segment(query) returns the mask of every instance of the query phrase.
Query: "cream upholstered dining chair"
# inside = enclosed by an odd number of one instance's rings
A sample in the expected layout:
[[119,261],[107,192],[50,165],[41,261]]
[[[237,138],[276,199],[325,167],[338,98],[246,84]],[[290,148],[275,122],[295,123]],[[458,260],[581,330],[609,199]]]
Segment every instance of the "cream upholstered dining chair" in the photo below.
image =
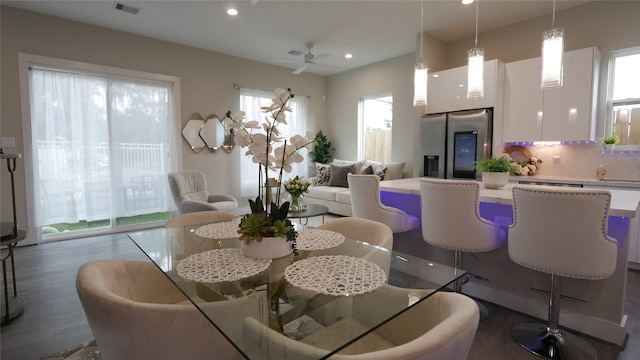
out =
[[201,211],[215,210],[231,212],[237,209],[238,205],[237,200],[229,195],[217,195],[208,193],[206,178],[203,172],[195,170],[184,170],[175,172],[168,174],[170,188],[176,205],[180,214]]
[[400,233],[418,229],[420,226],[420,221],[417,217],[407,214],[403,210],[385,205],[381,203],[379,186],[380,178],[376,175],[361,175],[347,174],[350,193],[352,210],[353,216],[381,222],[389,227],[393,233]]
[[[317,227],[319,229],[334,231],[343,235],[348,239],[364,241],[369,244],[378,246],[387,250],[387,252],[374,249],[367,245],[350,242],[342,246],[340,252],[365,259],[380,266],[388,275],[390,271],[391,261],[391,252],[393,248],[393,234],[390,228],[386,225],[382,223],[367,219],[354,217],[343,217],[326,222]],[[323,251],[316,251],[316,254],[330,254],[334,251],[330,249]]]
[[[401,314],[331,357],[337,360],[378,360],[397,359],[448,360],[467,359],[476,332],[479,320],[479,311],[474,301],[464,295],[448,292],[438,292],[414,306],[415,308]],[[324,328],[299,341],[295,340],[267,327],[257,320],[251,317],[244,318],[243,335],[247,346],[250,346],[249,355],[256,353],[276,359],[304,360],[321,358],[330,352],[325,349],[333,349],[343,344],[345,334],[351,329],[357,332],[366,325],[372,311],[384,311],[388,302],[402,302],[406,304],[408,297],[416,292],[428,292],[432,290],[403,289],[384,284],[377,292],[351,297],[353,303],[351,316]],[[375,296],[377,301],[372,301]]]
[[[458,268],[463,268],[463,252],[474,253],[491,251],[498,248],[503,244],[506,232],[493,222],[483,218],[479,214],[479,184],[472,181],[420,178],[422,235],[425,242],[434,246],[454,251],[454,265]],[[456,292],[461,292],[461,280],[457,279],[455,287]]]
[[238,214],[222,211],[213,211],[202,211],[182,214],[175,216],[166,222],[164,226],[166,228],[179,227],[184,226],[228,221],[239,219],[240,216]]
[[[92,332],[104,360],[135,359],[210,359],[214,354],[217,359],[237,359],[238,353],[231,343],[227,340],[152,262],[121,260],[98,260],[85,263],[79,268],[76,279],[76,288]],[[234,329],[230,329],[227,335],[240,340],[242,328],[242,314],[249,314],[258,319],[266,307],[266,298],[257,295],[229,300],[201,304],[200,308],[205,312],[215,314],[221,320],[238,326]]]
[[539,356],[552,359],[597,359],[597,352],[587,341],[567,331],[559,329],[561,289],[562,277],[593,280],[609,278],[616,268],[618,250],[617,241],[607,235],[608,219],[611,197],[609,191],[564,188],[544,189],[518,186],[513,188],[513,206],[514,220],[509,230],[508,252],[512,261],[527,268],[549,274],[551,278],[547,324],[537,323],[516,324],[512,329],[512,336],[522,347]]
[[391,250],[393,247],[393,234],[390,228],[383,223],[367,219],[354,217],[344,217],[331,220],[318,226],[318,229],[330,230],[340,233],[350,239],[359,240]]

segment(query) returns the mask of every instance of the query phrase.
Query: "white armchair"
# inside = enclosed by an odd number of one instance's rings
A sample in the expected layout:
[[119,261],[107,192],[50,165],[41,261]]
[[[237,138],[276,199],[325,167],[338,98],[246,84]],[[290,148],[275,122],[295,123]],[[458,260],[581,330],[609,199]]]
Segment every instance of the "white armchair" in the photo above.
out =
[[185,170],[169,173],[168,176],[170,188],[176,205],[180,214],[193,212],[214,210],[232,212],[237,209],[238,203],[236,199],[229,195],[217,195],[208,193],[206,179],[204,173],[194,170]]
[[389,227],[393,233],[398,233],[418,229],[420,226],[420,219],[414,216],[410,215],[399,209],[381,204],[379,186],[380,178],[376,175],[360,175],[348,174],[348,179],[353,216],[381,222]]
[[[77,272],[76,289],[91,329],[104,359],[209,359],[213,356],[217,359],[235,359],[239,357],[237,350],[202,314],[168,278],[152,262],[122,260],[97,260],[82,265]],[[200,306],[205,312],[217,315],[216,322],[225,322],[237,325],[235,329],[227,328],[227,336],[239,341],[242,331],[240,314],[252,313],[254,317],[260,318],[261,311],[266,305],[266,297],[249,296],[237,299],[205,303]],[[228,309],[239,307],[246,309],[237,313]]]
[[[473,300],[461,294],[446,292],[439,292],[415,305],[414,309],[405,312],[331,357],[338,360],[354,360],[359,359],[376,360],[399,359],[420,359],[424,360],[439,359],[463,360],[467,358],[476,332],[479,320],[479,309]],[[407,302],[409,293],[431,291],[399,288],[387,285],[375,292],[361,297],[344,297],[328,304],[334,307],[345,301],[353,301],[352,314],[345,313],[344,319],[324,328],[304,339],[297,341],[269,328],[259,321],[250,317],[245,318],[243,324],[243,335],[246,342],[251,348],[249,354],[260,354],[275,359],[294,359],[298,360],[317,359],[330,353],[325,349],[332,349],[343,344],[345,332],[357,333],[366,326],[371,311],[384,311],[387,302]],[[378,302],[372,300],[373,295],[377,297]]]

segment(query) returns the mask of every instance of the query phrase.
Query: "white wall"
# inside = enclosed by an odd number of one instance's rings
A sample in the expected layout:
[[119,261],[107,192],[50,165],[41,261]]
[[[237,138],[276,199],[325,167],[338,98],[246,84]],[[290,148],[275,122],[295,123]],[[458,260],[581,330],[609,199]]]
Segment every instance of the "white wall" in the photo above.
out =
[[[323,98],[326,94],[326,77],[305,73],[293,76],[290,69],[265,64],[139,36],[2,6],[1,11],[1,118],[0,129],[3,137],[15,137],[17,148],[5,149],[9,152],[22,152],[31,134],[23,134],[18,75],[18,56],[19,52],[135,70],[177,76],[181,81],[181,102],[180,129],[193,113],[198,112],[204,116],[214,113],[222,117],[227,110],[237,111],[238,91],[233,87],[235,83],[251,88],[271,90],[277,87],[291,88],[297,96],[309,95],[309,130],[315,132],[326,127],[327,110]],[[210,191],[238,196],[238,160],[242,152],[239,148],[228,154],[223,152],[213,153],[205,149],[199,154],[192,153],[178,131],[175,136],[180,138],[182,168],[203,170],[207,175]],[[27,228],[25,175],[24,162],[19,160],[16,173],[17,217],[21,228]],[[10,183],[9,174],[3,163],[0,170],[2,203],[2,221],[11,221]],[[29,228],[30,241],[36,232]]]
[[[394,160],[407,160],[407,172],[418,168],[416,160],[418,138],[415,132],[419,112],[411,107],[413,80],[411,74],[416,55],[410,54],[329,77],[328,91],[330,95],[329,110],[329,138],[337,149],[336,156],[340,158],[356,158],[357,114],[357,102],[359,98],[385,89],[392,90],[396,97],[406,93],[406,101],[397,101],[394,105],[394,138],[392,151]],[[613,50],[640,46],[640,23],[636,18],[640,11],[640,1],[597,1],[556,13],[556,26],[565,28],[565,49],[570,50],[594,46],[598,47],[602,54],[599,95],[598,129],[597,136],[602,138],[605,119],[605,102],[609,52]],[[542,32],[551,26],[550,15],[479,34],[479,46],[485,48],[485,60],[498,58],[506,63],[513,61],[540,56]],[[423,54],[432,70],[436,71],[466,65],[468,51],[473,45],[473,36],[437,47],[437,42],[423,48]],[[571,166],[576,163],[567,161],[552,168],[565,173],[581,170]],[[598,151],[587,151],[586,155],[593,158],[587,163],[595,163],[594,171],[600,161]],[[402,129],[395,128],[396,120],[403,125]],[[619,161],[614,161],[611,167],[622,166]],[[551,158],[544,159],[546,164],[551,164]],[[413,119],[403,118],[413,113]],[[415,151],[409,153],[409,147]],[[427,58],[436,55],[435,59]]]

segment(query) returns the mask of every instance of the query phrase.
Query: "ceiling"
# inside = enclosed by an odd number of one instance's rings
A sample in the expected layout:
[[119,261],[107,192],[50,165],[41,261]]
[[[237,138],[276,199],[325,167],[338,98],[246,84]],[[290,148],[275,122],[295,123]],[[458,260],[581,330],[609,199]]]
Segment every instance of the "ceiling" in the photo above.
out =
[[[304,63],[305,44],[314,43],[312,54],[325,54],[305,71],[321,75],[330,75],[416,51],[416,38],[421,26],[421,2],[416,0],[407,1],[359,0],[287,0],[197,1],[143,1],[121,0],[117,2],[140,9],[137,15],[114,9],[117,1],[51,1],[1,1],[4,5],[199,48],[248,59],[295,69]],[[463,5],[460,0],[424,0],[423,28],[431,35],[446,42],[472,36],[475,30],[475,4]],[[552,0],[482,0],[479,4],[479,31],[481,32],[549,14],[549,27],[551,27]],[[557,0],[556,11],[587,3],[591,1]],[[233,18],[225,13],[228,7],[236,7],[240,13]],[[292,49],[303,53],[299,55],[288,54]],[[352,59],[345,59],[345,53],[354,54]]]

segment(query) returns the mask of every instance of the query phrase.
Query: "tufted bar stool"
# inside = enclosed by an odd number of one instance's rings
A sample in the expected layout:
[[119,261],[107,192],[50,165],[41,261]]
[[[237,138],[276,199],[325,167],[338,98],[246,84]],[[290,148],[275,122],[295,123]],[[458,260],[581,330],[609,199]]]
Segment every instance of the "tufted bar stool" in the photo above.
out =
[[512,261],[527,268],[550,274],[551,282],[547,324],[535,323],[516,324],[512,329],[512,336],[522,347],[535,354],[550,359],[597,359],[597,352],[587,341],[569,332],[559,329],[561,282],[562,277],[593,280],[609,278],[616,268],[617,250],[617,241],[607,236],[607,225],[611,196],[608,191],[558,188],[522,187],[513,187],[513,203],[514,221],[509,230],[508,252]]
[[[472,253],[487,252],[499,248],[504,241],[505,231],[496,224],[479,216],[479,184],[473,181],[420,178],[422,235],[425,242],[434,246],[454,251],[455,268],[463,268],[463,253]],[[462,279],[457,279],[453,289],[459,293],[462,287]],[[481,318],[486,317],[488,310],[480,303]]]
[[380,222],[388,226],[394,234],[419,229],[420,225],[420,220],[416,217],[408,214],[400,209],[388,206],[381,203],[379,186],[380,178],[376,175],[361,175],[347,174],[351,198],[352,212],[354,217],[363,218]]

